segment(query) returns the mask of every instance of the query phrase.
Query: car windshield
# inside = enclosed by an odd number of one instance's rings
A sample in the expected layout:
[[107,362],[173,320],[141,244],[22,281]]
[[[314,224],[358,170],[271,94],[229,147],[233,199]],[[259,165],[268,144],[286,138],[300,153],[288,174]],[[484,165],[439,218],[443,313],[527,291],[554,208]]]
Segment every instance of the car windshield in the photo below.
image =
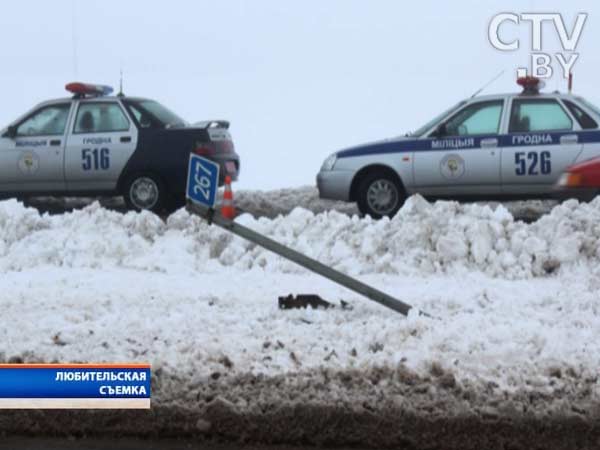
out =
[[136,101],[129,101],[129,104],[133,106],[136,109],[141,110],[147,113],[162,124],[165,128],[182,127],[187,126],[187,122],[181,118],[164,106],[153,100],[138,100]]
[[416,137],[420,137],[434,126],[438,122],[466,103],[465,101],[462,101],[457,104],[446,110],[440,114],[415,131],[409,134],[409,136]]

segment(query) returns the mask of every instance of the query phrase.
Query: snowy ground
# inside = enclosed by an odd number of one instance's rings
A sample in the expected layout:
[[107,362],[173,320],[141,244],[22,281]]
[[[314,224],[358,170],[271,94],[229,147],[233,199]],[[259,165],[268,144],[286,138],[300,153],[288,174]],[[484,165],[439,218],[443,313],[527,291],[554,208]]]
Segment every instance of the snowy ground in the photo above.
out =
[[[393,220],[374,221],[334,211],[316,214],[302,207],[272,219],[240,215],[238,221],[375,286],[436,317],[432,319],[412,313],[407,319],[189,215],[182,209],[164,221],[149,213],[122,213],[105,209],[96,203],[71,213],[45,216],[14,201],[0,202],[0,270],[2,274],[0,348],[4,360],[49,361],[148,361],[154,366],[153,397],[156,407],[173,406],[195,412],[196,431],[209,430],[216,405],[239,414],[269,410],[278,397],[291,404],[342,405],[346,408],[413,408],[426,403],[422,410],[448,415],[486,414],[495,417],[535,414],[596,418],[599,398],[600,331],[600,199],[586,205],[569,200],[531,224],[516,220],[505,206],[440,202],[432,204],[413,196]],[[344,298],[354,309],[279,311],[276,298],[291,293],[315,293],[333,302]],[[345,376],[371,378],[376,371],[383,371],[383,383],[346,385]],[[259,396],[241,393],[241,386],[256,386],[247,377],[264,387]],[[306,202],[319,212],[321,206],[307,190]],[[257,211],[275,202],[263,199],[252,207]],[[465,401],[463,393],[471,391],[476,393]],[[415,391],[414,384],[427,386]],[[415,404],[406,403],[416,395]]]

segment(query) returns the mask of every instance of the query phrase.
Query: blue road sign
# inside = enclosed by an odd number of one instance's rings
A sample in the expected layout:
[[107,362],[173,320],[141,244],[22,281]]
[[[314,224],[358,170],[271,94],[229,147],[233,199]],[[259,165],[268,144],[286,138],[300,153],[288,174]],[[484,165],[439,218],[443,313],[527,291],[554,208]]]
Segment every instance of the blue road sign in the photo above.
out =
[[219,165],[212,161],[191,153],[189,161],[186,196],[194,202],[212,209],[215,204],[218,187],[219,173]]

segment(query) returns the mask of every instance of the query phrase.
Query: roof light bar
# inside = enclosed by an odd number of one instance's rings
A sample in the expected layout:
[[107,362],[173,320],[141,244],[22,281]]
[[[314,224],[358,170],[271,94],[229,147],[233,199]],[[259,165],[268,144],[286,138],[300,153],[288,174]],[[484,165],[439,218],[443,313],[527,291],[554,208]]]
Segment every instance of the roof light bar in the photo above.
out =
[[537,77],[529,76],[519,77],[517,80],[517,84],[523,87],[523,94],[539,94],[539,90],[545,86],[545,83]]
[[65,89],[70,92],[77,96],[83,96],[87,95],[94,96],[102,96],[109,95],[113,92],[113,88],[109,86],[105,85],[94,84],[77,82],[73,82],[66,84]]

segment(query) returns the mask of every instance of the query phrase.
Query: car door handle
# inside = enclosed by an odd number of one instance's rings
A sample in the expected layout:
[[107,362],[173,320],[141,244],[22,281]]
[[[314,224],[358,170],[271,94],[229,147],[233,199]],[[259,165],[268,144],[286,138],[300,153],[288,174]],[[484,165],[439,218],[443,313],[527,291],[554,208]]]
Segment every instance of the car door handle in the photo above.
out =
[[484,148],[494,148],[498,146],[498,139],[494,138],[488,138],[486,139],[482,139],[480,143],[481,147]]
[[61,140],[50,140],[50,146],[60,146],[61,144]]
[[563,135],[562,137],[561,135],[560,142],[562,144],[574,144],[578,143],[578,136],[576,135]]
[[124,136],[120,138],[120,142],[125,143],[127,143],[131,142],[132,138],[129,136]]

